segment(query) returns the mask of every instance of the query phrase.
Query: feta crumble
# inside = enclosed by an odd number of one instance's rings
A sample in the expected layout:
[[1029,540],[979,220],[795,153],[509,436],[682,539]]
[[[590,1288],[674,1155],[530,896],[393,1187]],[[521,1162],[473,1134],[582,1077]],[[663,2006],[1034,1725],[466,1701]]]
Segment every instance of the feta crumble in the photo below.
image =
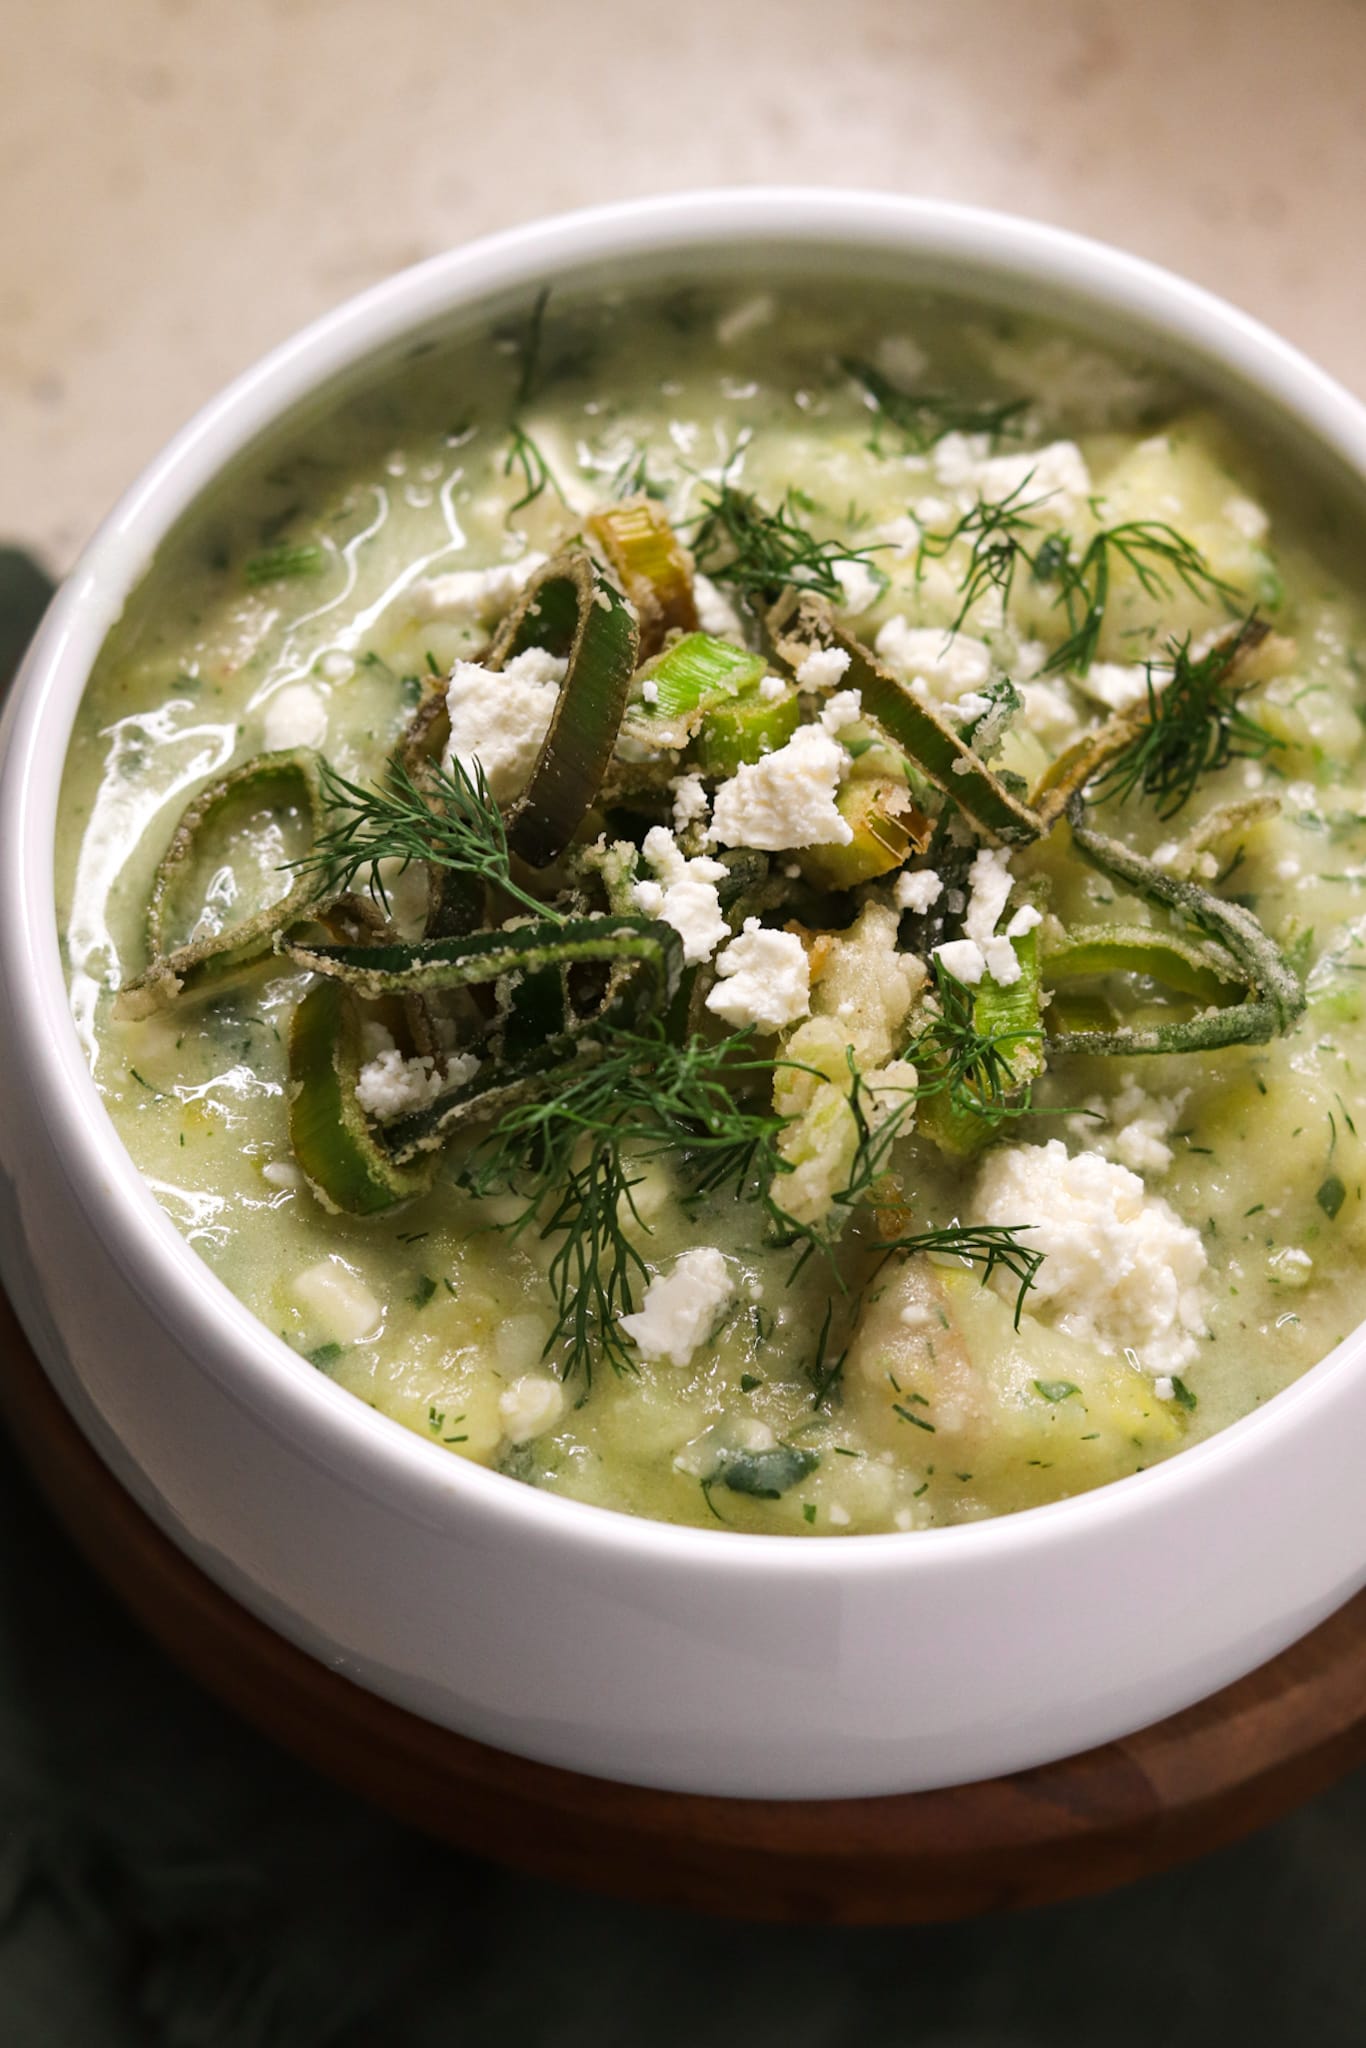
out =
[[694,576],[693,587],[694,601],[701,630],[713,636],[743,642],[744,638],[743,626],[737,611],[717,585],[699,571]]
[[1060,440],[1035,451],[994,456],[979,465],[974,479],[982,500],[998,504],[1010,499],[1022,507],[1028,504],[1031,519],[1047,518],[1069,526],[1085,514],[1094,488],[1081,450],[1072,441]]
[[1051,1311],[1061,1330],[1112,1352],[1133,1352],[1146,1370],[1155,1375],[1178,1373],[1196,1354],[1206,1327],[1200,1285],[1208,1263],[1199,1235],[1160,1197],[1148,1195],[1138,1175],[1089,1151],[1071,1157],[1060,1139],[1043,1144],[1004,1146],[988,1156],[979,1176],[971,1211],[976,1221],[997,1226],[1031,1225],[1023,1240],[1044,1256],[1029,1296],[1030,1312]]
[[893,900],[897,910],[914,912],[924,915],[938,901],[943,891],[942,877],[934,870],[929,868],[900,873],[893,887]]
[[1082,1103],[1088,1115],[1068,1120],[1076,1141],[1137,1173],[1162,1174],[1171,1166],[1174,1154],[1167,1140],[1182,1116],[1190,1092],[1186,1088],[1170,1096],[1150,1095],[1132,1074],[1122,1076],[1118,1092],[1109,1100],[1098,1095]]
[[799,687],[810,690],[834,689],[851,664],[851,655],[841,647],[813,648],[804,658],[794,674]]
[[542,1373],[523,1374],[500,1394],[498,1404],[499,1414],[504,1433],[514,1445],[527,1442],[554,1426],[564,1412],[565,1398],[560,1382]]
[[453,571],[416,580],[407,591],[407,607],[411,616],[419,621],[490,627],[498,622],[514,603],[526,583],[548,558],[542,553],[530,551],[514,562],[495,564],[483,569]]
[[327,735],[327,712],[322,696],[309,683],[297,683],[281,689],[266,704],[263,725],[264,747],[268,752],[321,747]]
[[687,1367],[698,1347],[711,1338],[734,1295],[734,1283],[724,1256],[714,1247],[699,1247],[681,1253],[669,1274],[655,1276],[648,1285],[639,1311],[620,1318],[621,1327],[647,1361],[666,1360],[679,1367]]
[[516,656],[501,672],[494,673],[473,662],[455,662],[446,694],[451,732],[443,763],[448,769],[455,760],[471,772],[477,759],[481,765],[491,794],[500,803],[517,795],[526,784],[550,726],[568,662],[536,647]]
[[757,918],[748,918],[743,929],[716,959],[717,983],[707,995],[705,1007],[736,1028],[752,1026],[764,1033],[774,1033],[808,1015],[810,1005],[810,972],[805,948],[796,934],[763,927]]
[[443,1074],[430,1054],[405,1058],[386,1029],[370,1019],[362,1026],[362,1050],[366,1056],[357,1079],[355,1097],[366,1114],[382,1122],[430,1105],[448,1085],[461,1085],[478,1071],[480,1061],[472,1054],[452,1055]]
[[885,622],[875,637],[875,652],[893,673],[913,686],[920,685],[928,696],[944,703],[981,689],[990,679],[992,660],[987,644],[970,635],[934,627],[912,627],[900,613]]
[[710,810],[710,801],[702,777],[695,773],[685,773],[674,778],[669,785],[673,801],[672,808],[674,833],[683,835],[695,827],[700,829],[704,841],[711,836],[706,828]]
[[861,616],[877,602],[886,587],[886,581],[861,560],[846,559],[832,561],[831,570],[843,594],[835,609],[843,616],[851,618]]
[[721,844],[773,851],[817,845],[850,843],[854,833],[835,805],[836,794],[849,757],[841,746],[816,724],[800,727],[788,743],[754,763],[745,764],[715,792],[712,819],[712,834]]
[[996,931],[1012,887],[1008,853],[1002,849],[983,848],[978,851],[969,873],[970,894],[961,937],[935,949],[935,958],[957,979],[970,987],[979,984],[985,972],[1001,987],[1011,986],[1020,979],[1021,968],[1011,940],[1025,934],[1041,921],[1040,913],[1031,906],[1020,907],[1003,934]]
[[729,932],[715,884],[727,876],[725,864],[705,856],[685,858],[671,833],[663,826],[655,826],[647,833],[641,850],[657,879],[636,882],[631,889],[632,901],[645,914],[669,924],[683,940],[685,962],[694,964],[706,961]]
[[828,701],[821,712],[819,723],[823,731],[834,737],[847,726],[859,722],[862,716],[861,694],[856,690],[837,691]]

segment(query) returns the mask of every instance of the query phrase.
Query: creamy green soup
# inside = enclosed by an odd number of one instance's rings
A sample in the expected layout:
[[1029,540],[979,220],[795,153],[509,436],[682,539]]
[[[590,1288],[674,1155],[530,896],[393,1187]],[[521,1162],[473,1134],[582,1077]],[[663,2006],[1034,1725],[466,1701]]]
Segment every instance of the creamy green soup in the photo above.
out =
[[894,290],[815,294],[774,283],[630,303],[546,304],[389,369],[242,463],[161,552],[98,661],[69,751],[57,863],[73,1016],[105,1104],[149,1186],[210,1269],[313,1367],[432,1443],[546,1490],[660,1519],[796,1535],[924,1529],[1045,1503],[1144,1468],[1244,1416],[1323,1356],[1365,1313],[1359,1126],[1366,816],[1360,697],[1362,607],[1338,567],[1355,529],[1241,423],[1168,375],[1057,331]]

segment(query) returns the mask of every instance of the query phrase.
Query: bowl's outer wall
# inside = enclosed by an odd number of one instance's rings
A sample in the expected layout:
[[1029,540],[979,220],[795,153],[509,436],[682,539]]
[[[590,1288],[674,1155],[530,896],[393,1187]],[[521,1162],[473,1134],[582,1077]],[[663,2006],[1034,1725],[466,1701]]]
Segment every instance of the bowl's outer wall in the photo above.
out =
[[109,518],[52,609],[17,682],[0,731],[0,859],[11,878],[11,914],[0,926],[0,1029],[8,1060],[0,1101],[0,1272],[49,1375],[82,1430],[141,1505],[220,1585],[292,1640],[381,1695],[460,1732],[548,1763],[674,1790],[781,1797],[877,1794],[970,1780],[1043,1762],[1131,1731],[1231,1682],[1315,1624],[1366,1580],[1366,1501],[1355,1447],[1366,1431],[1366,1344],[1359,1335],[1260,1413],[1166,1465],[1090,1496],[998,1522],[901,1538],[773,1539],[669,1528],[554,1499],[443,1455],[335,1387],[260,1326],[183,1243],[131,1165],[85,1071],[69,1017],[55,933],[52,866],[58,788],[71,722],[99,643],[163,534],[203,487],[278,417],[354,364],[550,280],[754,270],[771,261],[953,284],[1132,334],[1301,431],[1344,476],[1366,477],[1366,419],[1345,394],[1252,322],[1159,272],[1057,232],[957,209],[863,195],[758,192],[647,202],[523,230],[424,266],[353,302],[264,362],[191,424]]

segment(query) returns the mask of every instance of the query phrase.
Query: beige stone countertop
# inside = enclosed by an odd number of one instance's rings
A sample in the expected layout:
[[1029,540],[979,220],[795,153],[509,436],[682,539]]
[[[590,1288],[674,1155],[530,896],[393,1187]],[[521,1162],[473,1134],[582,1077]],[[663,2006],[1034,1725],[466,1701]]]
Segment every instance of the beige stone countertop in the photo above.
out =
[[1366,392],[1366,267],[1360,248],[1366,181],[1366,4],[1353,0],[973,0],[749,0],[589,0],[476,6],[451,0],[9,0],[0,125],[6,232],[0,251],[0,540],[24,541],[62,569],[119,490],[202,400],[288,331],[388,272],[486,230],[587,202],[718,183],[798,182],[884,188],[997,206],[1091,233],[1173,266],[1268,320],[1357,390]]

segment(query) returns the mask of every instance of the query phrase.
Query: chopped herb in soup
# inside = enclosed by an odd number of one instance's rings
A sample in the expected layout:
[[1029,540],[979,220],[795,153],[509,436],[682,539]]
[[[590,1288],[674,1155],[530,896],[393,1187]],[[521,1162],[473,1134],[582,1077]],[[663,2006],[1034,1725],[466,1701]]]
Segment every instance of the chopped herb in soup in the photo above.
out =
[[1366,1048],[1366,777],[1360,713],[1363,612],[1334,565],[1343,538],[1288,460],[1175,379],[1058,332],[887,289],[836,298],[780,288],[590,306],[541,300],[501,327],[393,365],[238,468],[163,550],[101,656],[70,750],[58,860],[74,1016],[111,1117],[157,1197],[209,1266],[304,1360],[433,1444],[555,1493],[667,1520],[797,1535],[925,1529],[1049,1502],[1147,1467],[1255,1409],[1326,1353],[1365,1313],[1359,1071]]

